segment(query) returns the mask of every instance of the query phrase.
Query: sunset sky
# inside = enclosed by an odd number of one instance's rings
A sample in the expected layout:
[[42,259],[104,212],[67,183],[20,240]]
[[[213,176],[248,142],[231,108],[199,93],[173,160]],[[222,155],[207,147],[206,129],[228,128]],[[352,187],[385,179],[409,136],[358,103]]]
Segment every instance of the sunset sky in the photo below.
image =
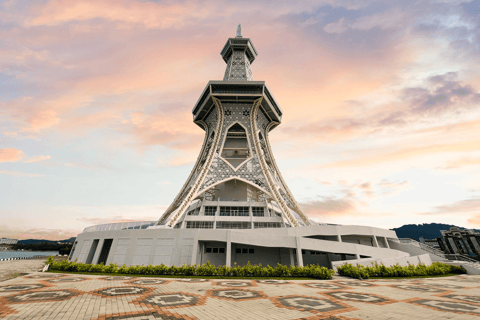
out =
[[157,220],[179,191],[192,169],[203,140],[203,131],[192,122],[191,110],[209,80],[222,80],[226,66],[219,53],[227,39],[235,36],[237,24],[242,23],[242,36],[251,38],[259,54],[252,66],[254,80],[265,80],[284,112],[282,124],[270,133],[272,148],[283,177],[306,214],[317,222],[366,225],[390,228],[412,223],[445,223],[480,229],[480,0],[380,1],[353,0],[297,1],[131,1],[127,0],[27,1],[0,1],[0,237],[62,239],[77,235],[87,226],[118,221]]

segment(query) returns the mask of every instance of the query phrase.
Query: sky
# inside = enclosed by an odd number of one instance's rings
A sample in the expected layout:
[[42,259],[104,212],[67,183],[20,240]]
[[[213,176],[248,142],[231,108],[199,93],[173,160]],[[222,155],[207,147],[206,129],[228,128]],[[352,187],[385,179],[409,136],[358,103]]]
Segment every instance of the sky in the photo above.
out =
[[26,1],[0,0],[0,237],[62,239],[75,236],[88,226],[112,222],[158,219],[177,194],[190,173],[201,147],[204,132],[192,122],[191,110],[209,80],[222,80],[226,65],[219,54],[227,38],[235,36],[237,25],[242,23],[242,36],[251,38],[259,54],[252,66],[254,80],[265,81],[284,112],[282,123],[268,135],[278,166],[291,191],[307,215],[317,222],[394,228],[405,224],[444,223],[470,228],[480,228],[480,0],[370,1],[365,0],[283,1],[222,1],[38,0]]

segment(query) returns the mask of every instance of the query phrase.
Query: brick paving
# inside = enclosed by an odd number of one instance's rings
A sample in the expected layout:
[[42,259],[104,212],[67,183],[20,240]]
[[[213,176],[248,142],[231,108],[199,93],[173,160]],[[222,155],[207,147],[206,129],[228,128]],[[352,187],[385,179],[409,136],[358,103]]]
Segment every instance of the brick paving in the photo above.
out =
[[304,319],[309,320],[408,319],[451,319],[464,320],[480,318],[480,276],[461,275],[452,277],[416,279],[355,280],[337,276],[332,280],[223,280],[135,277],[118,277],[43,273],[37,272],[0,283],[0,319],[20,319],[117,320],[240,319]]

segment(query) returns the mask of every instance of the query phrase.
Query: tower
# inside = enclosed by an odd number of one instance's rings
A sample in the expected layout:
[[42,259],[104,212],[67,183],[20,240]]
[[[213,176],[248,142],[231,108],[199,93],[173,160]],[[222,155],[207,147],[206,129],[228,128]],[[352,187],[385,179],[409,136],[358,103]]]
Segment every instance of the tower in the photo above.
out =
[[179,228],[237,229],[295,227],[312,224],[304,214],[285,183],[276,164],[268,139],[268,133],[281,123],[282,111],[264,81],[253,81],[251,66],[257,56],[257,52],[251,40],[242,36],[239,24],[236,37],[228,39],[221,52],[221,56],[227,65],[223,81],[209,81],[193,109],[193,121],[205,131],[205,137],[201,151],[193,169],[179,193],[156,224],[160,226]]

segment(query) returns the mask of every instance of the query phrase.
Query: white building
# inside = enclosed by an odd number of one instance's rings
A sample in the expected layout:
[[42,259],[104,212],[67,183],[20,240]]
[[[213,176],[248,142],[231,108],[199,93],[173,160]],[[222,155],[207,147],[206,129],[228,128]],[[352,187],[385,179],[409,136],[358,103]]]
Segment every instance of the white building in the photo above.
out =
[[282,111],[264,81],[254,81],[250,66],[258,55],[250,39],[242,37],[239,29],[235,38],[229,38],[220,54],[227,65],[223,81],[209,81],[193,109],[193,121],[206,132],[201,152],[189,177],[173,202],[157,222],[142,222],[126,224],[111,224],[89,227],[77,237],[70,259],[86,263],[114,263],[130,265],[163,264],[167,265],[200,264],[209,261],[216,265],[243,265],[247,263],[267,265],[298,265],[317,264],[331,268],[332,262],[365,258],[381,259],[385,258],[396,259],[409,256],[406,252],[395,249],[397,236],[394,231],[364,226],[316,224],[305,215],[287,186],[276,164],[269,142],[268,134],[281,123]]
[[0,245],[6,245],[17,244],[19,240],[17,239],[4,238],[0,238]]

